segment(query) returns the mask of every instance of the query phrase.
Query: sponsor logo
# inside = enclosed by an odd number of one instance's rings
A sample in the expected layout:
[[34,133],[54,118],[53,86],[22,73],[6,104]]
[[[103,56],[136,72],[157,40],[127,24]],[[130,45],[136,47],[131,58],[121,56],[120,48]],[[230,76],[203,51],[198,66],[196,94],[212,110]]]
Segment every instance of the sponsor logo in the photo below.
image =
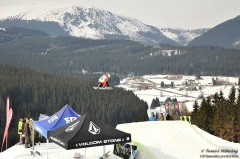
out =
[[115,143],[121,142],[123,140],[120,138],[116,139],[109,139],[103,140],[103,142],[104,144]]
[[116,138],[118,139],[110,139],[100,140],[85,142],[78,143],[74,146],[79,147],[84,147],[93,146],[105,144],[104,145],[110,144],[119,143],[124,139],[120,138]]
[[70,126],[64,131],[66,132],[70,132],[74,130],[75,130],[75,129],[80,121],[77,122]]
[[96,140],[98,141],[93,141],[87,142],[77,143],[76,146],[77,147],[89,146],[98,145],[102,144],[104,142],[101,140]]
[[56,120],[57,119],[59,118],[55,115],[49,119],[48,122],[49,124]]
[[90,120],[89,129],[88,130],[91,134],[96,135],[96,134],[100,134],[100,128],[95,124],[91,121]]
[[58,139],[54,137],[50,136],[50,138],[51,140],[56,142],[60,144],[61,145],[65,146],[65,143]]
[[63,119],[66,121],[66,124],[70,123],[78,118],[74,117],[68,117]]

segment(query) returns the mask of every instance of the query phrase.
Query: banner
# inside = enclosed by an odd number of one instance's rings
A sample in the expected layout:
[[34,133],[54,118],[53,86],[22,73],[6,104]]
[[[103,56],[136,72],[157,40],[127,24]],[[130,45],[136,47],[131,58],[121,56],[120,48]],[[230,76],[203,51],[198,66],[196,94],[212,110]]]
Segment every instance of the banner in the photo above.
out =
[[169,113],[169,105],[167,101],[165,104],[165,107],[166,113]]
[[178,121],[180,119],[180,115],[179,104],[178,102],[174,102],[174,106],[177,117]]
[[8,108],[10,107],[9,104],[9,97],[7,98],[6,107],[6,124],[3,138],[1,151],[2,151],[5,140],[6,140],[6,148],[7,150],[8,138],[8,131],[10,123],[12,118],[13,112],[12,108]]
[[174,104],[175,110],[179,110],[179,106],[178,102],[175,102]]

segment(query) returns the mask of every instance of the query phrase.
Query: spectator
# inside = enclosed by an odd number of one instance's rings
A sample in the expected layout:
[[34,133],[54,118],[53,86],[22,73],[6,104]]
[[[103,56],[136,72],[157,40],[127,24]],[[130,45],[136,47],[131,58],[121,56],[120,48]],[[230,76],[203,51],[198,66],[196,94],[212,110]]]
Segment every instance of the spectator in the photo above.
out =
[[156,116],[155,118],[154,112],[152,112],[150,118],[149,116],[149,121],[156,121]]
[[33,143],[34,145],[33,141],[34,143],[34,130],[32,126],[33,119],[31,117],[29,122],[30,136],[30,146],[31,148]]
[[23,118],[22,131],[22,144],[25,144],[25,140],[24,127],[26,122],[25,118]]
[[172,118],[168,113],[166,116],[166,120],[172,120]]
[[188,122],[191,123],[191,116],[188,116],[187,119]]
[[159,121],[163,121],[164,120],[164,116],[163,113],[160,113],[160,115],[158,119]]
[[20,118],[19,122],[18,123],[18,127],[19,141],[20,145],[24,144],[23,143],[23,134],[22,136],[23,132],[23,118]]
[[187,122],[187,116],[185,115],[183,117],[185,122],[186,120]]
[[30,141],[29,143],[30,138],[29,140],[30,136],[30,134],[29,121],[27,117],[25,119],[24,129],[25,141],[25,148],[30,148],[29,145]]
[[182,120],[182,118],[184,117],[180,116],[180,120]]

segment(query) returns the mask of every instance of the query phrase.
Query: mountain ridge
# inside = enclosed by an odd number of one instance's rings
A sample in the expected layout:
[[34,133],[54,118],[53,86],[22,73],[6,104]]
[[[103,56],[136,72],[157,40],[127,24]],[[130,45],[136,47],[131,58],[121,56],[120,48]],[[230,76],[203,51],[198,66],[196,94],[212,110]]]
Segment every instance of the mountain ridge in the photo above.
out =
[[191,41],[188,45],[191,46],[210,45],[214,46],[218,46],[227,48],[231,48],[240,49],[240,16],[237,16],[237,17],[230,19],[216,26],[209,30],[205,33]]
[[[134,18],[130,18],[118,15],[111,12],[95,8],[87,7],[82,7],[74,5],[64,7],[57,7],[53,9],[52,7],[48,8],[41,8],[24,11],[18,14],[10,16],[4,19],[0,19],[0,27],[5,27],[14,24],[20,26],[15,22],[20,21],[22,22],[25,21],[25,25],[32,22],[41,23],[45,23],[50,22],[60,26],[57,28],[62,28],[63,32],[64,32],[71,36],[75,36],[79,37],[95,39],[120,39],[137,41],[146,44],[154,45],[158,45],[159,43],[175,45],[179,45],[178,43],[171,39],[167,37],[157,28],[153,26],[147,25]],[[42,27],[44,32],[49,33],[47,28]],[[35,27],[30,29],[36,29]],[[58,36],[57,34],[53,36]]]

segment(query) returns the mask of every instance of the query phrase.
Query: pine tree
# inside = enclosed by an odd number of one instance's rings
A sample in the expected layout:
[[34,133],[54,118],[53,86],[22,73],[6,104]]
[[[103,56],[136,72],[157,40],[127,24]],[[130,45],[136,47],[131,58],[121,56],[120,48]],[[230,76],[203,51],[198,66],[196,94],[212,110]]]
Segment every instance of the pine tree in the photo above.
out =
[[232,141],[233,139],[234,125],[236,122],[236,116],[235,118],[236,112],[234,112],[236,96],[236,91],[234,86],[233,85],[230,91],[228,99],[226,105],[226,112],[224,126],[227,132],[226,137],[227,140]]
[[221,90],[219,94],[218,100],[215,101],[215,110],[213,120],[213,130],[215,135],[220,137],[223,138],[223,134],[224,135],[226,131],[223,126],[225,121],[225,112],[224,107],[225,103],[225,99],[223,95],[223,93]]
[[213,129],[212,122],[213,124],[214,112],[213,114],[214,109],[213,105],[212,105],[210,97],[208,97],[206,102],[207,106],[206,108],[207,118],[208,123],[207,126],[207,131],[212,134],[213,134]]
[[206,130],[207,126],[206,125],[207,116],[206,118],[206,108],[207,106],[205,98],[204,97],[201,103],[197,118],[198,120],[198,125],[201,129]]
[[233,126],[233,131],[232,134],[233,132],[232,136],[233,134],[232,141],[235,142],[240,143],[240,87],[238,90],[238,95],[236,103],[233,109],[233,114],[232,123],[231,123]]
[[197,101],[196,100],[193,106],[193,109],[192,114],[197,114],[199,109],[199,106]]
[[158,97],[157,96],[155,101],[156,107],[160,106],[160,102]]
[[199,106],[197,101],[196,100],[193,106],[193,111],[191,112],[191,116],[192,122],[193,124],[198,125],[199,124],[198,121],[198,116]]
[[162,80],[161,84],[161,88],[164,88],[165,86],[164,82]]
[[210,97],[207,97],[207,101],[204,97],[203,99],[199,109],[197,117],[198,119],[198,123],[200,128],[210,133],[212,133],[212,118],[213,120],[212,111],[212,107]]
[[154,99],[152,99],[152,102],[150,106],[151,109],[155,109],[156,105],[156,100]]
[[152,98],[152,102],[150,108],[153,109],[154,109],[158,106],[159,106],[160,103],[159,98],[155,97],[157,98],[153,99]]

